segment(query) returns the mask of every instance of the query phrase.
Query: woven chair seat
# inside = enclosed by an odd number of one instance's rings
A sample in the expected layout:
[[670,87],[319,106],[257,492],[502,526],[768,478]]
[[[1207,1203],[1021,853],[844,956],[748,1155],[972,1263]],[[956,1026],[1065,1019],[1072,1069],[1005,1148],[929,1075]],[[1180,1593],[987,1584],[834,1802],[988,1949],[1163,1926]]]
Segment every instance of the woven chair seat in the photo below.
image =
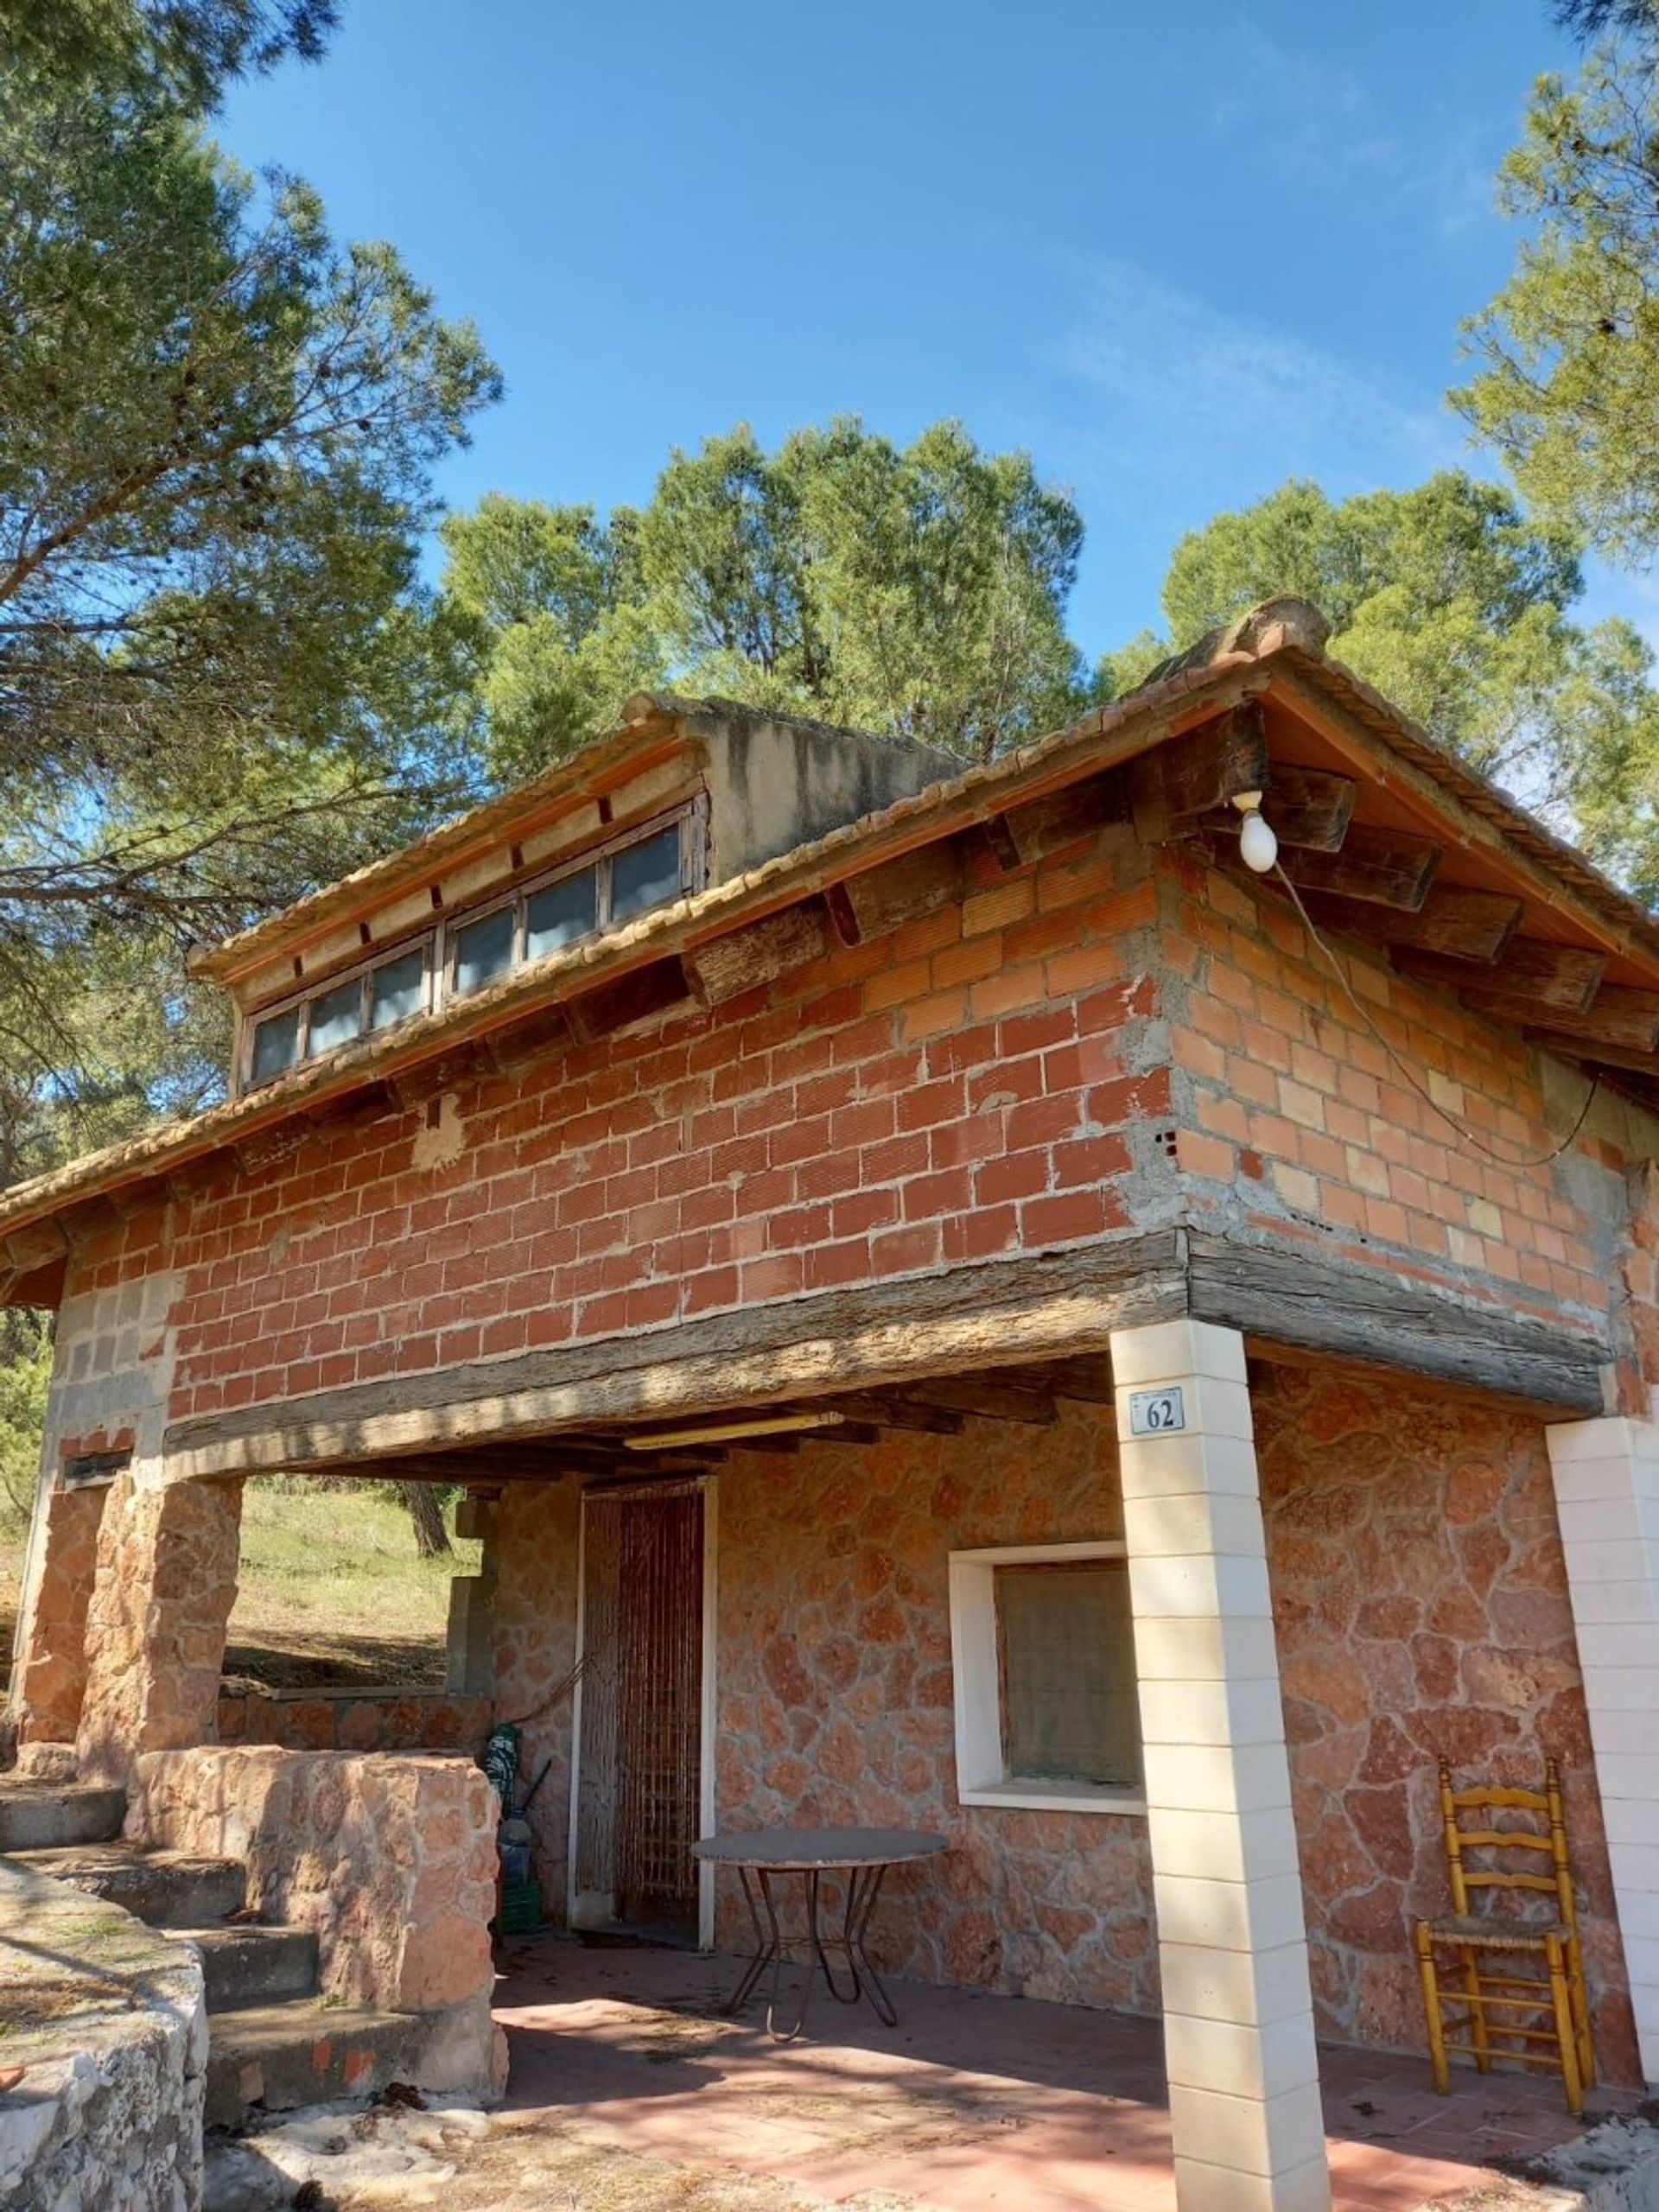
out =
[[1434,1942],[1468,1947],[1511,1950],[1543,1950],[1547,1939],[1554,1936],[1565,1943],[1571,1931],[1560,1920],[1542,1923],[1499,1922],[1485,1916],[1452,1916],[1429,1921],[1427,1924]]

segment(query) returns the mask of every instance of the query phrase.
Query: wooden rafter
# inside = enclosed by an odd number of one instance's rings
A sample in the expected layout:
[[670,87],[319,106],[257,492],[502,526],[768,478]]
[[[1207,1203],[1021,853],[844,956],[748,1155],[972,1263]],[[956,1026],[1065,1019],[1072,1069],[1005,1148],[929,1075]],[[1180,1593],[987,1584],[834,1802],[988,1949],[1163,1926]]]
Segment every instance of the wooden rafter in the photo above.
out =
[[1338,896],[1307,892],[1306,901],[1312,919],[1323,929],[1488,964],[1498,959],[1514,935],[1523,912],[1522,901],[1513,897],[1437,883],[1432,884],[1421,907],[1414,912],[1387,909]]
[[1271,774],[1265,716],[1259,702],[1251,699],[1193,730],[1144,753],[1128,765],[1128,779],[1131,813],[1138,836],[1146,844],[1166,842],[1185,818],[1198,816],[1225,804],[1236,793],[1263,788]]
[[1281,854],[1281,867],[1299,890],[1327,893],[1366,904],[1415,912],[1423,907],[1441,857],[1442,848],[1430,841],[1401,833],[1362,826],[1350,829],[1339,852],[1321,852],[1287,848]]
[[[1282,847],[1333,853],[1342,849],[1350,829],[1358,787],[1351,778],[1294,766],[1274,765],[1265,789],[1262,810]],[[1243,817],[1230,807],[1214,815],[1206,826],[1236,836]]]
[[908,1405],[941,1408],[994,1420],[1037,1426],[1050,1425],[1057,1416],[1053,1393],[1010,1378],[939,1377],[919,1386],[907,1386],[903,1395]]
[[1606,967],[1606,957],[1597,950],[1518,936],[1512,939],[1497,964],[1486,966],[1406,947],[1389,951],[1394,966],[1414,979],[1458,991],[1468,1004],[1503,1017],[1541,1020],[1544,1009],[1581,1014],[1590,1007]]

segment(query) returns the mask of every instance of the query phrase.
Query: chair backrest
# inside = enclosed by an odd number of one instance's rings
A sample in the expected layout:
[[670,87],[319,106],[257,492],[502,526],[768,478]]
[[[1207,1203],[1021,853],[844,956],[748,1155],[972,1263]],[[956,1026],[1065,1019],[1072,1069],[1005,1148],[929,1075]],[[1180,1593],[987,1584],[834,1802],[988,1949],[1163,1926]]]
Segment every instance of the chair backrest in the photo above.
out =
[[[1475,1910],[1471,1897],[1498,1891],[1539,1892],[1554,1896],[1561,1921],[1569,1930],[1576,1929],[1576,1915],[1558,1766],[1552,1758],[1546,1762],[1544,1788],[1539,1791],[1482,1783],[1456,1789],[1447,1761],[1440,1761],[1440,1789],[1449,1877],[1455,1912],[1466,1916]],[[1501,1863],[1515,1853],[1535,1854],[1536,1872]],[[1494,1815],[1530,1815],[1534,1826],[1516,1821],[1497,1826]]]

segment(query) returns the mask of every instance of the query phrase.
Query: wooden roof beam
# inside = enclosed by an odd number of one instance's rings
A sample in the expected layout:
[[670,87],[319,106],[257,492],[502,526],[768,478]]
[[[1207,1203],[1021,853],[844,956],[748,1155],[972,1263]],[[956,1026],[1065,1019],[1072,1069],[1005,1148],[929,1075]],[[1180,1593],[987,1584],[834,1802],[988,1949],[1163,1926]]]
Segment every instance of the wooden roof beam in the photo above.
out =
[[1421,907],[1412,913],[1338,896],[1308,892],[1305,898],[1312,919],[1322,929],[1488,964],[1499,959],[1513,937],[1523,914],[1523,901],[1506,895],[1432,883]]
[[1431,841],[1392,831],[1358,827],[1349,830],[1339,852],[1322,852],[1288,848],[1281,854],[1280,865],[1298,890],[1332,893],[1363,903],[1415,913],[1425,905],[1443,849]]
[[902,1395],[910,1406],[938,1408],[982,1418],[1038,1426],[1052,1424],[1057,1412],[1052,1393],[993,1377],[940,1377],[915,1387],[906,1387]]
[[1130,808],[1136,831],[1143,843],[1162,843],[1178,833],[1181,820],[1224,805],[1236,793],[1266,788],[1271,774],[1264,710],[1258,701],[1249,700],[1185,734],[1167,741],[1131,760],[1127,770]]
[[1606,956],[1590,949],[1517,936],[1511,940],[1500,962],[1489,967],[1409,948],[1390,949],[1394,967],[1414,979],[1457,991],[1471,1008],[1502,1018],[1543,1020],[1546,1009],[1581,1015],[1590,1007],[1606,967]]
[[[1282,847],[1330,853],[1340,851],[1348,835],[1357,795],[1357,785],[1350,778],[1291,766],[1273,765],[1264,792],[1262,811]],[[1236,836],[1243,817],[1231,807],[1210,817],[1205,826]]]

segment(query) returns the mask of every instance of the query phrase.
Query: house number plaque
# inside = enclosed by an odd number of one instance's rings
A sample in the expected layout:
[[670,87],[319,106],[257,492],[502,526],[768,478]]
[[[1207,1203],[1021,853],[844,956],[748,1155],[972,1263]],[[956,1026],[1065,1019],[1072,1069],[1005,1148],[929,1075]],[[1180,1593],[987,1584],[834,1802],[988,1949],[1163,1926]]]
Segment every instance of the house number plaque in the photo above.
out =
[[1184,1430],[1185,1424],[1183,1389],[1179,1386],[1129,1393],[1130,1428],[1133,1436],[1159,1435]]

